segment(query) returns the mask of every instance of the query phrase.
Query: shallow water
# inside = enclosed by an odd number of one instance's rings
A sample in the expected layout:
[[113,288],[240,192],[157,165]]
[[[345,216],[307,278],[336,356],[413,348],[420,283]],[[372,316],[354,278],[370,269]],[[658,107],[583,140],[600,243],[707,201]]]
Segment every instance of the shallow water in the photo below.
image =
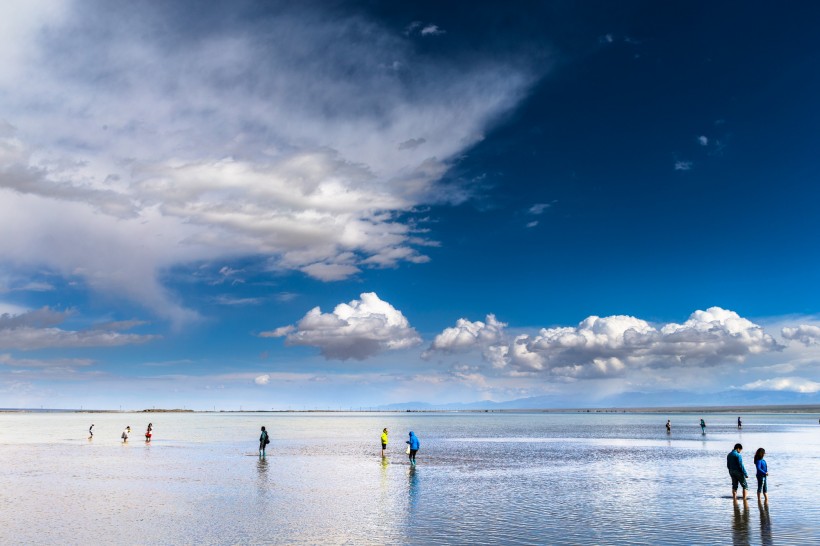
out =
[[[736,429],[735,415],[705,414],[707,433],[702,436],[698,422],[702,415],[486,413],[288,414],[122,414],[0,414],[0,542],[5,543],[156,543],[399,544],[793,544],[820,543],[820,505],[813,496],[820,457],[818,414],[745,414],[743,430]],[[751,489],[748,506],[733,503],[724,459],[735,443],[741,441]],[[752,459],[756,447],[768,449],[770,506],[757,505]],[[407,464],[403,443],[409,430],[415,430],[422,443],[415,470]],[[257,455],[259,425],[267,426],[272,441],[265,460]],[[391,432],[388,460],[380,459],[379,434],[385,425]],[[154,425],[153,441],[146,446],[142,436],[149,419]],[[119,437],[126,424],[132,426],[132,438],[124,446]],[[90,423],[96,423],[93,441],[86,438]],[[668,417],[674,426],[669,436],[663,427]]]

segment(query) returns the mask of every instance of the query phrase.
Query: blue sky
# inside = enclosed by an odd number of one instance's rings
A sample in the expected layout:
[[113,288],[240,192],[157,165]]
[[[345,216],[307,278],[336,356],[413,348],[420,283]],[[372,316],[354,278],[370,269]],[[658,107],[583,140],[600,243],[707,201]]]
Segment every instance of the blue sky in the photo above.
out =
[[731,392],[732,400],[816,401],[820,387],[820,317],[818,238],[820,83],[820,7],[806,1],[778,8],[763,3],[555,2],[489,3],[383,2],[65,3],[12,1],[0,8],[0,407],[349,408],[415,401],[437,404],[545,396],[556,405],[600,405],[673,391],[718,404]]

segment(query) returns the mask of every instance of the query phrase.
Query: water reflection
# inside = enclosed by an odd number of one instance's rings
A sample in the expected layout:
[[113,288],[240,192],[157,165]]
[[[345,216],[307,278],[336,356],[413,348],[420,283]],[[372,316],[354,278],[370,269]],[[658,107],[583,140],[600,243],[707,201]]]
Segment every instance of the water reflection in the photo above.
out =
[[268,462],[266,457],[259,457],[257,464],[257,481],[258,487],[260,494],[264,495],[266,493],[268,485]]
[[758,501],[758,506],[760,514],[760,522],[761,544],[764,545],[769,545],[773,544],[772,538],[771,523],[769,513],[769,508],[768,503],[764,504]]
[[418,477],[416,467],[412,465],[410,465],[407,472],[408,474],[408,482],[409,504],[409,512],[411,516],[414,514],[418,499]]
[[733,545],[746,545],[750,544],[749,521],[749,509],[748,502],[742,501],[743,507],[741,512],[740,503],[736,501],[734,504],[734,510],[732,530]]

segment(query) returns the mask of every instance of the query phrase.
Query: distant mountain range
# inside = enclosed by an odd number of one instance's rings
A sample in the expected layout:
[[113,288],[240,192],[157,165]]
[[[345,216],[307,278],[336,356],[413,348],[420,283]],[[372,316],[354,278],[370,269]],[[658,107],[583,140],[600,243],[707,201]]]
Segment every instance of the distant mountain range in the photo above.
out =
[[484,401],[461,403],[432,404],[424,402],[407,402],[380,406],[375,409],[392,411],[399,410],[485,410],[544,409],[615,408],[659,408],[763,406],[782,405],[820,405],[820,393],[799,393],[779,391],[756,391],[728,390],[716,393],[696,393],[681,391],[662,391],[649,393],[639,392],[628,392],[596,400],[583,400],[557,395],[551,395],[523,398],[504,402]]

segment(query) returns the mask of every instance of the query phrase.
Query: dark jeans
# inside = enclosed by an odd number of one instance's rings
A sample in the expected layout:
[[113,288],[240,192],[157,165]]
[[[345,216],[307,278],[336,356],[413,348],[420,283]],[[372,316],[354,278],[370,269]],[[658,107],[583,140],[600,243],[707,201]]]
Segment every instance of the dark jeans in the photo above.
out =
[[763,493],[767,493],[767,476],[757,476],[757,492],[758,494]]

